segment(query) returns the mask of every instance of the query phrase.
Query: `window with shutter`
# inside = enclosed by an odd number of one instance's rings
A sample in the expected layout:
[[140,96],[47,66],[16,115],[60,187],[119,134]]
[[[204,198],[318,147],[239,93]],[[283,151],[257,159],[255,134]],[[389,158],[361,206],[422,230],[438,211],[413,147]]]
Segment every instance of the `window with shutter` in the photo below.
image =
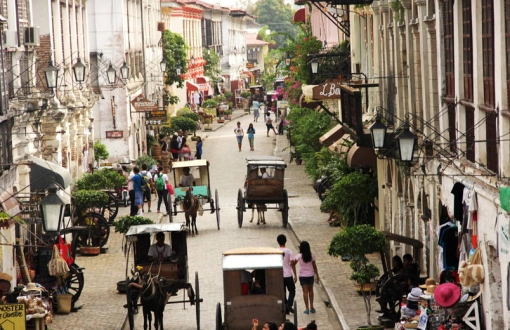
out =
[[484,104],[488,106],[494,107],[495,105],[494,71],[494,33],[493,4],[493,0],[482,0],[482,33],[483,75],[483,80]]
[[474,114],[474,108],[470,107],[465,107],[465,116],[466,138],[466,157],[469,161],[474,162],[475,160],[475,137]]
[[449,105],[448,103],[448,122],[449,126],[448,130],[449,136],[449,148],[452,153],[456,154],[457,152],[457,140],[456,131],[457,133],[456,126],[456,106],[454,103],[450,103]]
[[463,32],[463,64],[464,86],[464,99],[471,102],[473,101],[473,49],[472,45],[473,41],[472,36],[472,21],[471,0],[463,0],[462,5],[463,6],[462,11],[463,16],[462,18],[463,26],[462,24]]
[[444,35],[445,68],[446,88],[446,97],[452,98],[455,97],[455,75],[454,68],[455,64],[454,57],[454,32],[453,9],[453,0],[445,0],[443,4],[443,13]]
[[498,142],[497,135],[498,137],[497,120],[497,115],[495,111],[491,111],[486,113],[486,140],[487,162],[487,168],[493,172],[498,173],[499,166],[498,165]]

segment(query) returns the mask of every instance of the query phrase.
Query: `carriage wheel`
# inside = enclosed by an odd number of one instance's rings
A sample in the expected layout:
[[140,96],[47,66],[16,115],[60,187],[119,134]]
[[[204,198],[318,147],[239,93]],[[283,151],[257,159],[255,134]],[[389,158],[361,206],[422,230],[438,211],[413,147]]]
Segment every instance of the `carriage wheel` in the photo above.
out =
[[72,296],[72,305],[74,308],[74,305],[79,298],[83,289],[84,285],[84,277],[82,269],[74,263],[70,265],[70,272],[66,275],[65,280],[68,290],[68,291]]
[[200,330],[200,296],[199,283],[198,272],[195,272],[195,300],[196,316],[197,326],[197,330]]
[[237,208],[238,218],[238,223],[240,229],[242,227],[243,219],[243,208],[244,206],[243,193],[241,189],[239,189],[238,194]]
[[169,193],[167,196],[168,200],[169,210],[168,214],[169,218],[169,222],[172,223],[173,221],[173,215],[174,217],[173,210],[173,206],[171,196]]
[[286,190],[284,188],[283,193],[283,202],[280,204],[283,204],[283,208],[281,210],[282,215],[282,219],[283,227],[286,228],[287,228],[288,222],[288,208],[289,210],[288,203],[288,194]]
[[222,321],[221,308],[221,304],[219,303],[217,303],[216,308],[216,330],[222,330]]
[[220,229],[220,215],[219,198],[218,192],[215,188],[215,201],[216,213],[217,227],[219,231]]
[[130,279],[126,276],[126,285],[127,309],[127,313],[129,325],[129,329],[132,330],[134,329],[134,316],[133,303],[131,299],[132,293],[132,289],[128,284],[130,283]]
[[118,213],[119,206],[119,202],[115,195],[111,192],[108,192],[109,199],[106,206],[101,209],[101,215],[105,217],[108,221],[108,222],[112,223],[115,219]]
[[100,214],[93,212],[89,212],[84,216],[79,218],[76,225],[83,226],[87,226],[87,230],[81,231],[77,233],[76,238],[76,243],[78,247],[83,246],[94,246],[103,247],[107,243],[110,231],[107,220]]

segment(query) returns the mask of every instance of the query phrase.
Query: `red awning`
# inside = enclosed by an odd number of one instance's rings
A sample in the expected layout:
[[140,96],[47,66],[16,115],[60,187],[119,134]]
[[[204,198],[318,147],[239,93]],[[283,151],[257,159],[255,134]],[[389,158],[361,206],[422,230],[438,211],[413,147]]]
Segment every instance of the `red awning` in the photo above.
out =
[[306,17],[305,8],[301,8],[295,12],[293,20],[294,22],[298,22],[305,23],[306,19]]
[[186,87],[187,91],[199,91],[199,86],[196,84],[192,82],[188,81],[186,81]]

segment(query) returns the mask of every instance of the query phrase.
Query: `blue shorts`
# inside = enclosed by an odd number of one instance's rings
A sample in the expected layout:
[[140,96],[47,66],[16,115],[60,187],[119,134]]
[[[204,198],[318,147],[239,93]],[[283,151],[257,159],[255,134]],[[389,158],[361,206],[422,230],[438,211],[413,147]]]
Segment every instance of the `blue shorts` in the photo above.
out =
[[136,206],[143,205],[143,198],[144,196],[142,191],[135,191],[135,204]]
[[242,143],[243,137],[244,136],[236,136],[237,140],[238,143]]
[[309,276],[311,277],[299,277],[300,285],[313,285],[314,283],[314,276]]

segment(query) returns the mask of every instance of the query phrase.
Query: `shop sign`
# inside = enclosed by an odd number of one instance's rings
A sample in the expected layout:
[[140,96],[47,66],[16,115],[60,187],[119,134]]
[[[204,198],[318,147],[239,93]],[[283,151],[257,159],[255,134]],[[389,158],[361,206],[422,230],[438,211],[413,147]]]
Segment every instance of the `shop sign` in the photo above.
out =
[[135,109],[135,111],[140,112],[147,112],[158,111],[158,105],[157,101],[151,101],[146,99],[143,95],[144,94],[140,94],[132,100],[131,104]]
[[340,87],[342,83],[339,81],[332,81],[330,82],[323,83],[321,84],[316,86],[312,88],[313,95],[313,99],[315,100],[326,99],[340,99],[341,92],[341,88]]
[[25,330],[26,326],[25,305],[23,304],[6,304],[4,305],[0,305],[0,329]]
[[106,138],[123,138],[123,131],[119,131],[115,130],[116,131],[106,131]]
[[246,65],[246,69],[247,68],[249,69],[254,68],[254,63],[247,63]]
[[167,114],[165,110],[157,110],[159,111],[147,112],[146,115],[146,119],[149,120],[161,120],[162,122],[166,122],[167,120]]

